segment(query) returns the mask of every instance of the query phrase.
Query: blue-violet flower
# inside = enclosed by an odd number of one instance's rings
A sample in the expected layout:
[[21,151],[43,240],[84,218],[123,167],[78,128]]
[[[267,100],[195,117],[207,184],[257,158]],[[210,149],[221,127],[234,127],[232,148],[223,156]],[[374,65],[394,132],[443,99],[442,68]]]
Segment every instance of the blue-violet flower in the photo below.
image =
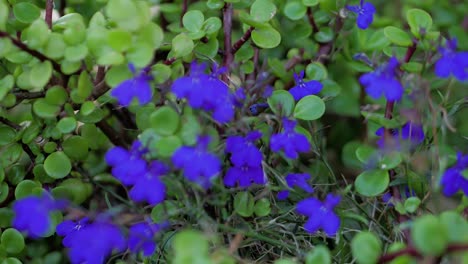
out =
[[441,54],[441,58],[436,62],[435,67],[435,73],[438,77],[443,78],[448,78],[451,74],[460,81],[464,81],[468,80],[468,52],[466,51],[457,52],[457,39],[453,38],[453,39],[447,41],[445,47],[439,47],[439,51]]
[[346,8],[351,11],[357,14],[357,24],[360,29],[367,29],[373,21],[373,17],[375,12],[376,12],[376,9],[372,3],[361,0],[359,5],[347,5]]
[[153,254],[156,248],[155,235],[161,230],[161,226],[154,223],[150,223],[145,222],[132,225],[129,230],[128,244],[129,250],[135,253],[142,251],[144,256],[149,256]]
[[136,140],[129,151],[119,146],[113,148],[108,151],[105,156],[106,163],[111,166],[113,166],[112,171],[112,175],[121,181],[124,185],[128,186],[133,185],[140,176],[145,174],[148,170],[146,161],[142,157],[146,150],[143,147],[140,141]]
[[328,194],[326,198],[325,203],[315,198],[308,198],[299,202],[296,209],[298,213],[309,217],[308,221],[306,222],[304,227],[307,232],[312,233],[316,233],[321,227],[328,236],[333,236],[338,231],[340,224],[340,219],[333,210],[339,202],[340,202],[341,198],[332,194]]
[[453,166],[447,169],[441,178],[442,191],[444,195],[449,197],[454,195],[460,190],[464,191],[465,196],[468,196],[468,179],[467,175],[468,165],[468,155],[463,155],[459,152],[457,155],[457,163]]
[[272,135],[270,141],[270,147],[273,152],[278,152],[282,149],[288,158],[294,159],[298,157],[298,152],[307,152],[310,150],[311,146],[306,136],[295,131],[296,121],[285,118],[283,120],[284,131],[281,133]]
[[[292,188],[297,187],[310,194],[314,192],[314,190],[309,184],[307,181],[311,178],[310,174],[306,173],[298,174],[300,173],[291,173],[286,176],[286,182],[289,188]],[[278,199],[282,200],[286,199],[289,195],[289,190],[285,190],[278,193]]]
[[304,71],[301,71],[299,75],[295,74],[294,72],[294,77],[296,84],[294,87],[289,90],[295,100],[298,101],[304,97],[309,95],[313,95],[318,93],[322,90],[323,86],[319,81],[313,80],[305,82],[303,79],[304,77]]
[[139,202],[145,201],[149,204],[153,206],[160,203],[165,200],[166,191],[166,187],[162,181],[161,176],[166,174],[169,172],[169,168],[163,163],[158,161],[152,161],[149,166],[147,172],[139,176],[136,180],[134,185],[129,193],[130,198],[134,201]]
[[129,106],[135,96],[138,100],[140,105],[146,104],[150,102],[152,97],[152,92],[150,82],[153,79],[149,73],[149,69],[143,69],[140,73],[136,74],[136,70],[132,64],[129,64],[129,67],[135,77],[124,81],[118,85],[112,90],[110,94],[117,99],[119,104],[126,107]]

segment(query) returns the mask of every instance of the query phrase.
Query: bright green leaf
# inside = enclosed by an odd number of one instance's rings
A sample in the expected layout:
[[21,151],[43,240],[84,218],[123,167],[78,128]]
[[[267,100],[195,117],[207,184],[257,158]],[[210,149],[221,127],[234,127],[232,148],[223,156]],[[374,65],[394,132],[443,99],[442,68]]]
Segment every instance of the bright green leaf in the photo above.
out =
[[184,28],[192,32],[198,32],[201,30],[205,19],[203,13],[198,10],[192,10],[188,12],[183,16],[183,20],[182,20]]
[[47,157],[44,162],[44,168],[47,174],[52,177],[58,179],[66,177],[70,172],[71,170],[71,164],[70,160],[67,155],[62,152],[54,152]]
[[266,27],[256,28],[252,31],[251,37],[254,43],[258,46],[265,49],[274,48],[278,46],[280,44],[281,40],[281,36],[279,32],[273,28],[269,26]]
[[249,217],[253,215],[254,211],[254,198],[250,192],[246,191],[242,192],[238,192],[234,198],[234,208],[235,212],[244,217]]
[[172,108],[168,106],[164,106],[159,108],[153,113],[151,114],[150,119],[151,126],[155,132],[161,135],[165,136],[174,134],[179,126],[180,121],[179,114]]
[[371,170],[363,172],[359,175],[355,181],[355,185],[356,191],[362,195],[370,197],[376,196],[384,192],[387,188],[389,184],[389,175],[388,171],[382,170]]
[[376,263],[380,256],[382,252],[382,243],[378,237],[374,234],[367,231],[358,233],[351,242],[351,249],[353,256],[356,260],[358,264],[372,264]]
[[294,106],[295,104],[294,99],[290,93],[284,90],[278,90],[273,92],[272,96],[269,97],[267,101],[268,101],[269,106],[275,114],[283,116],[290,116],[293,112]]
[[273,18],[276,12],[276,7],[274,3],[270,0],[255,0],[251,6],[250,11],[250,16],[256,21],[261,23],[268,22],[269,20]]
[[298,1],[287,1],[287,2],[284,8],[284,12],[286,16],[287,17],[292,20],[298,20],[302,18],[303,18],[307,11],[307,7],[300,2]]
[[418,38],[421,38],[421,35],[424,35],[425,32],[429,32],[432,26],[433,21],[430,15],[430,14],[423,10],[419,9],[411,9],[407,11],[407,18],[412,34]]
[[449,236],[446,228],[436,216],[432,215],[424,215],[413,221],[411,232],[412,241],[417,250],[426,255],[435,256],[441,255],[445,250],[447,246]]
[[392,26],[389,26],[384,28],[384,34],[391,42],[400,46],[411,46],[412,42],[411,38],[408,33],[396,27]]
[[36,20],[40,15],[40,9],[35,5],[28,2],[22,2],[15,4],[13,7],[13,13],[17,19],[21,22],[26,23],[30,23]]
[[4,230],[1,236],[1,246],[4,247],[7,252],[13,254],[17,254],[21,252],[25,247],[25,243],[24,238],[21,233],[17,230],[13,228],[9,228],[5,230]]
[[317,96],[313,95],[308,95],[310,96],[303,97],[297,104],[294,109],[294,117],[299,119],[306,120],[315,120],[320,118],[325,112],[325,104],[322,99]]

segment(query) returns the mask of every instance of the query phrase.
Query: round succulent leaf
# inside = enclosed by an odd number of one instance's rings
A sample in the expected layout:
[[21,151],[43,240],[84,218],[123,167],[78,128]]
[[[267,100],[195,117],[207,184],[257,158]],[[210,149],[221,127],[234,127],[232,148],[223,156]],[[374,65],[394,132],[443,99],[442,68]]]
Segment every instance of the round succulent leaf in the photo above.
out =
[[142,68],[149,64],[152,61],[153,57],[154,51],[153,47],[149,44],[143,42],[141,43],[137,43],[132,46],[126,53],[126,57],[130,63],[134,64],[135,67]]
[[178,58],[183,57],[188,55],[192,52],[194,48],[194,44],[192,39],[186,34],[184,33],[180,33],[172,39],[172,52],[174,57]]
[[213,59],[216,55],[218,55],[219,46],[219,42],[217,38],[212,38],[206,43],[199,43],[194,49],[196,56],[202,59],[211,58]]
[[286,16],[287,17],[292,20],[298,20],[304,17],[307,11],[307,7],[304,5],[299,1],[288,1],[284,7],[284,13]]
[[16,186],[15,191],[15,197],[16,199],[20,199],[28,196],[32,194],[30,193],[33,193],[33,189],[42,187],[41,186],[41,184],[37,182],[30,180],[23,180]]
[[327,79],[328,75],[327,69],[326,69],[324,65],[318,62],[315,62],[308,64],[305,70],[306,75],[308,79],[313,80],[323,81],[323,80]]
[[315,41],[322,43],[326,43],[332,41],[334,37],[334,33],[332,29],[329,27],[324,27],[320,28],[320,31],[314,34]]
[[157,84],[161,84],[167,81],[171,76],[172,72],[170,66],[160,63],[153,65],[151,69],[152,76],[154,76],[154,82]]
[[76,128],[77,126],[77,122],[75,118],[73,117],[64,117],[57,123],[57,127],[61,133],[65,134],[73,132]]
[[80,114],[84,116],[86,116],[90,114],[95,110],[96,106],[93,101],[87,101],[83,103],[80,108]]
[[460,214],[455,211],[444,211],[439,217],[440,221],[445,227],[447,231],[448,235],[448,241],[451,243],[457,243],[462,244],[468,242],[468,224],[467,220],[463,218]]
[[255,215],[261,217],[269,215],[271,211],[270,203],[268,199],[264,198],[262,198],[256,202],[254,207],[254,211]]
[[63,60],[61,63],[61,69],[63,73],[68,74],[73,74],[77,72],[81,67],[82,65],[80,61],[73,61]]
[[387,188],[389,184],[389,175],[388,171],[384,170],[370,170],[362,173],[358,176],[355,182],[355,187],[357,192],[362,195],[370,197],[373,197],[383,193]]
[[276,13],[276,7],[272,0],[255,0],[251,6],[250,9],[250,15],[255,21],[260,22],[262,23],[267,22],[273,18]]
[[424,215],[414,220],[411,231],[411,235],[413,243],[417,250],[425,255],[434,256],[438,256],[442,254],[445,250],[447,246],[449,241],[449,237],[448,232],[445,226],[439,219],[439,218],[433,215]]
[[431,15],[425,11],[420,9],[411,9],[409,10],[408,10],[406,15],[412,34],[418,38],[420,38],[422,32],[429,32],[432,26],[433,21]]
[[82,203],[91,195],[92,191],[92,185],[88,183],[84,183],[82,180],[74,178],[70,179],[67,179],[61,183],[55,189],[59,188],[63,188],[66,191],[71,194],[71,197],[74,204],[80,204]]
[[54,32],[52,32],[49,37],[47,42],[44,47],[44,54],[48,57],[52,59],[59,59],[63,57],[65,53],[65,50],[67,46],[64,40],[63,39],[62,35]]
[[[12,219],[14,218],[14,213],[12,209],[5,207],[4,208],[0,208],[0,228],[6,228],[11,226]],[[1,186],[0,188],[1,190]],[[1,231],[0,233],[1,235]]]
[[64,53],[65,59],[71,62],[77,62],[83,60],[88,54],[88,48],[86,44],[83,43],[78,45],[72,46],[67,46]]
[[159,48],[160,47],[162,43],[164,38],[164,34],[163,31],[160,26],[154,23],[148,23],[148,24],[142,27],[138,33],[136,41],[138,43],[146,43],[150,45],[155,49]]
[[178,136],[172,135],[171,136],[161,137],[158,139],[154,140],[154,142],[152,146],[155,151],[156,156],[163,158],[167,158],[172,156],[175,151],[180,147],[182,146],[182,141]]
[[67,155],[63,152],[58,151],[51,154],[45,159],[44,164],[44,168],[46,172],[50,177],[58,179],[66,177],[71,171],[71,164],[70,160]]
[[13,228],[9,228],[5,230],[4,230],[1,236],[0,241],[1,241],[1,245],[6,251],[7,252],[11,254],[17,254],[21,252],[25,247],[25,243],[23,235],[17,230]]
[[36,115],[43,118],[55,118],[60,111],[60,106],[58,105],[48,103],[45,98],[40,98],[35,101],[33,105],[33,110]]
[[378,237],[374,234],[367,231],[358,233],[351,242],[351,249],[353,257],[355,258],[358,264],[372,264],[377,262],[382,252],[382,243]]
[[319,4],[319,0],[302,0],[302,3],[306,6],[314,6]]
[[16,130],[8,126],[6,126],[0,125],[0,147],[3,146],[7,145],[15,141],[17,133],[16,134]]
[[85,160],[88,156],[89,147],[88,140],[81,136],[75,136],[77,135],[69,137],[62,143],[62,147],[64,152],[70,159],[75,160]]
[[206,238],[203,234],[198,231],[185,229],[179,232],[174,236],[173,241],[173,248],[175,253],[174,264],[195,263],[208,263],[212,262],[208,258],[209,244]]
[[[9,5],[4,1],[0,1],[0,30],[1,30],[5,31],[6,27],[6,24],[9,18],[9,14],[10,10],[9,9]],[[1,43],[0,45],[0,51],[1,49]],[[1,58],[1,54],[0,56]]]
[[13,166],[9,167],[6,173],[7,179],[10,184],[11,185],[15,186],[22,182],[24,179],[26,175],[26,171],[25,167],[19,164],[14,164]]
[[155,132],[161,135],[165,136],[174,134],[179,126],[180,120],[179,114],[172,108],[168,106],[164,106],[159,108],[151,114],[150,119],[150,123]]
[[405,210],[410,213],[415,213],[421,203],[421,200],[417,197],[409,197],[409,198],[405,200],[404,205]]
[[399,152],[393,151],[395,152],[386,153],[383,155],[379,161],[379,165],[380,169],[383,169],[388,170],[396,168],[402,161],[402,154]]
[[314,264],[318,263],[325,264],[332,264],[331,259],[332,261],[331,255],[329,250],[326,246],[322,245],[318,245],[313,248],[313,250],[307,253],[305,259],[305,264]]
[[110,68],[106,73],[105,80],[106,84],[110,86],[111,87],[115,87],[124,81],[133,77],[132,73],[129,69],[127,65],[118,65]]
[[253,196],[250,192],[246,191],[242,192],[240,192],[235,195],[234,200],[234,208],[235,212],[241,216],[245,217],[249,217],[253,215],[254,211],[254,203],[255,201]]
[[[17,162],[20,158],[24,151],[23,150],[21,144],[15,143],[4,146],[2,150],[3,152],[0,158],[1,163],[0,166],[7,167]],[[23,166],[18,166],[24,169]],[[15,168],[17,167],[12,167]],[[10,170],[12,169],[11,167]]]
[[106,13],[109,18],[117,23],[118,27],[126,30],[133,31],[138,30],[141,25],[141,22],[139,16],[139,11],[135,2],[131,0],[109,0],[105,9]]
[[43,147],[44,152],[49,154],[55,152],[57,149],[57,143],[53,142],[54,141],[50,141],[46,143]]
[[52,65],[50,61],[45,61],[43,62],[39,62],[34,65],[31,70],[29,75],[30,81],[31,84],[36,88],[43,88],[49,81],[52,76]]
[[221,29],[222,25],[221,19],[220,19],[217,17],[211,17],[207,19],[206,19],[203,24],[202,27],[202,31],[209,35],[216,33]]
[[381,50],[386,47],[390,45],[390,43],[391,43],[389,39],[385,37],[385,34],[383,29],[378,29],[380,30],[376,30],[370,37],[369,40],[364,43],[364,50],[374,51],[377,50]]
[[33,49],[39,49],[43,47],[47,42],[51,33],[48,26],[43,19],[37,19],[25,30],[23,32],[22,37],[24,41],[28,43],[28,47],[32,48]]
[[13,13],[16,19],[21,22],[26,23],[30,23],[34,21],[40,17],[41,12],[39,8],[35,5],[31,3],[27,2],[18,2],[20,3],[16,3],[13,7]]
[[4,202],[7,198],[9,194],[9,187],[7,183],[6,182],[2,182],[1,184],[0,182],[0,203]]
[[86,40],[86,28],[84,24],[82,23],[76,23],[71,25],[63,31],[63,40],[69,45],[73,46],[78,45],[82,43]]
[[313,95],[309,95],[299,100],[294,109],[294,117],[299,119],[312,121],[310,120],[316,120],[323,116],[325,112],[325,104],[322,99],[317,96]]
[[125,30],[119,29],[113,29],[108,32],[107,37],[107,41],[110,47],[114,49],[118,52],[123,52],[127,50],[131,47],[132,43],[132,37],[131,33]]
[[267,100],[268,104],[270,108],[275,114],[283,116],[290,116],[293,112],[295,104],[295,103],[294,99],[290,93],[284,90],[277,90],[273,92],[273,93]]
[[0,58],[1,58],[10,53],[14,48],[14,46],[9,38],[0,38]]
[[254,43],[261,48],[268,49],[277,47],[280,44],[281,40],[281,36],[279,32],[270,26],[264,26],[266,27],[256,28],[252,31],[251,37]]
[[3,259],[4,260],[0,263],[3,264],[22,264],[22,262],[18,259],[14,257],[10,257]]
[[205,20],[204,16],[202,12],[198,10],[190,10],[183,15],[182,21],[184,28],[191,32],[199,32],[202,28],[203,24]]
[[47,90],[45,97],[45,101],[49,104],[56,105],[63,105],[68,99],[68,94],[66,90],[63,87],[59,86],[53,86]]
[[384,28],[384,34],[388,40],[389,40],[393,43],[400,46],[411,46],[412,42],[411,38],[408,33],[396,27],[392,26],[388,26]]

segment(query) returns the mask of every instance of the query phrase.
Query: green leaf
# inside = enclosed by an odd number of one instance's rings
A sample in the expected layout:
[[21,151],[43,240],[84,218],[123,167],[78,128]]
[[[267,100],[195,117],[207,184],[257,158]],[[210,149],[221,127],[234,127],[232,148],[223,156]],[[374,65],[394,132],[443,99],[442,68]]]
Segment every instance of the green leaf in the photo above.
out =
[[172,39],[172,50],[174,57],[178,58],[183,57],[190,54],[194,48],[194,44],[192,39],[188,37],[186,33],[180,33]]
[[24,23],[30,23],[34,21],[40,17],[40,10],[36,5],[26,2],[22,2],[15,4],[13,7],[13,13],[17,20]]
[[317,96],[313,95],[308,95],[310,96],[303,97],[297,104],[294,110],[294,117],[299,119],[306,120],[314,120],[318,119],[324,115],[325,111],[325,104],[322,99]]
[[136,2],[129,0],[109,0],[109,1],[106,7],[106,12],[108,17],[112,20],[116,22],[119,27],[125,30],[133,31],[138,30],[141,25],[141,22],[139,16],[139,12],[137,7]]
[[208,256],[209,246],[208,242],[205,236],[198,231],[190,230],[184,230],[177,233],[173,239],[174,258],[173,263],[176,264],[180,264],[195,263],[200,264],[205,263],[210,264],[211,262]]
[[151,145],[152,147],[156,152],[156,155],[159,157],[166,158],[171,157],[176,150],[181,146],[182,146],[182,141],[179,137],[174,135],[170,135],[170,136],[155,138]]
[[91,195],[92,191],[92,185],[88,183],[84,183],[81,179],[71,178],[73,179],[67,179],[64,181],[57,187],[52,190],[53,197],[62,198],[67,198],[71,200],[75,204],[81,204]]
[[63,87],[59,86],[54,86],[50,88],[49,88],[46,93],[45,100],[48,104],[55,105],[62,105],[68,100],[68,96],[67,92]]
[[411,9],[407,11],[407,18],[412,34],[418,38],[422,38],[421,37],[425,32],[429,32],[432,26],[433,21],[430,15],[430,14],[423,10],[419,9]]
[[327,70],[324,65],[318,62],[314,62],[307,65],[305,72],[308,79],[322,81],[328,78],[328,74]]
[[201,30],[205,19],[203,13],[198,10],[192,10],[190,11],[189,11],[184,15],[182,20],[184,28],[191,32],[198,32]]
[[48,26],[43,19],[38,19],[33,22],[23,33],[22,37],[30,48],[35,49],[39,49],[46,44],[48,40],[51,33]]
[[388,26],[384,28],[384,34],[391,42],[400,46],[411,46],[412,42],[411,38],[408,33],[396,27],[392,26]]
[[417,197],[411,197],[407,199],[406,200],[404,203],[404,207],[407,212],[412,213],[416,212],[421,202],[421,200]]
[[44,164],[44,168],[47,174],[51,177],[58,179],[66,177],[70,172],[71,170],[71,164],[70,160],[67,155],[62,152],[57,151],[51,154],[45,159]]
[[116,51],[121,52],[128,50],[131,46],[132,42],[132,37],[131,33],[125,30],[119,29],[114,29],[109,31],[107,35],[107,39],[109,46],[116,50]]
[[10,92],[14,85],[14,80],[15,82],[13,75],[7,74],[9,75],[4,76],[0,81],[0,101],[2,101],[9,92]]
[[8,126],[6,126],[0,125],[0,147],[3,146],[7,145],[15,141],[16,135],[16,131],[12,128]]
[[353,257],[356,258],[357,264],[372,264],[376,263],[382,253],[382,243],[379,238],[372,233],[367,231],[358,233],[351,242],[351,248]]
[[252,31],[251,37],[254,43],[261,48],[268,49],[277,47],[280,44],[281,40],[281,36],[279,32],[270,26],[264,26],[266,27],[256,28]]
[[334,37],[334,33],[332,29],[329,27],[324,27],[320,28],[320,31],[314,34],[315,41],[322,43],[326,43],[332,41]]
[[2,234],[0,239],[1,241],[1,245],[8,253],[13,254],[17,254],[21,252],[25,247],[25,243],[24,238],[21,233],[17,230],[13,228],[9,228],[5,230],[4,230]]
[[150,119],[151,126],[155,132],[161,135],[165,136],[174,134],[179,126],[180,121],[179,114],[172,108],[168,106],[163,106],[155,111],[155,112],[151,114]]
[[161,84],[167,81],[171,76],[172,71],[171,70],[170,66],[160,63],[153,65],[151,69],[152,76],[154,76],[154,82],[158,84]]
[[451,243],[457,243],[462,244],[468,242],[468,224],[467,220],[463,218],[460,214],[454,211],[444,211],[439,217],[440,221],[445,227],[448,232],[448,241]]
[[254,210],[255,215],[261,217],[269,215],[271,211],[270,203],[268,199],[264,198],[262,198],[255,203]]
[[43,88],[49,81],[52,76],[52,65],[50,61],[45,61],[43,62],[39,62],[37,63],[33,66],[29,75],[30,81],[32,85],[36,88]]
[[66,60],[70,61],[71,62],[78,62],[84,59],[85,59],[88,54],[88,48],[85,43],[73,46],[70,46],[66,47],[64,55]]
[[28,196],[32,194],[34,189],[38,188],[42,188],[41,187],[40,183],[30,180],[23,180],[16,186],[15,193],[15,197],[16,199],[20,199]]
[[58,128],[60,132],[64,134],[73,132],[76,129],[77,125],[76,119],[73,117],[64,117],[66,118],[62,118],[57,124],[57,128]]
[[0,58],[1,58],[10,53],[14,48],[14,47],[10,39],[8,38],[0,38]]
[[267,100],[269,106],[274,113],[281,116],[289,116],[292,114],[294,107],[295,104],[294,99],[290,93],[284,90],[277,90],[273,92],[273,94]]
[[62,147],[64,152],[70,159],[77,160],[84,160],[88,157],[88,153],[89,147],[88,140],[80,136],[70,136],[72,137],[68,137],[62,144]]
[[367,145],[362,145],[357,148],[355,153],[358,160],[362,162],[363,163],[367,163],[369,160],[377,155],[377,150],[371,146]]
[[120,65],[112,67],[106,72],[105,81],[110,87],[115,87],[124,81],[129,79],[133,77],[132,73],[129,69],[127,65]]
[[273,18],[276,13],[276,7],[274,3],[270,0],[255,0],[251,6],[250,11],[250,16],[257,22],[263,23],[267,22]]
[[202,30],[208,35],[210,35],[216,33],[221,29],[222,25],[222,24],[221,20],[217,17],[210,17],[203,23]]
[[[11,222],[14,216],[14,211],[13,213],[12,209],[4,207],[5,208],[0,208],[0,227],[3,228],[9,227],[11,226]],[[2,189],[0,186],[0,190]],[[0,195],[1,197],[1,193]],[[8,186],[7,187],[8,189]]]
[[34,113],[40,117],[45,118],[55,118],[60,111],[60,106],[56,105],[49,104],[45,99],[41,98],[35,101],[33,105],[33,109]]
[[73,61],[63,60],[61,64],[61,70],[66,74],[71,74],[75,73],[80,69],[82,65],[80,61]]
[[436,216],[432,215],[423,215],[414,221],[412,226],[411,233],[412,240],[417,250],[425,255],[434,256],[438,256],[442,254],[445,250],[448,244],[448,240],[449,236],[446,228]]
[[387,188],[389,184],[389,175],[388,171],[382,170],[370,170],[362,173],[356,178],[355,185],[356,191],[362,195],[370,197],[376,196],[384,192]]
[[[0,2],[0,30],[5,31],[7,22],[9,17],[9,5],[2,0]],[[1,43],[0,45],[0,51],[1,49]],[[0,56],[1,58],[1,54]]]
[[313,248],[313,250],[307,253],[305,259],[305,264],[319,264],[317,263],[324,264],[331,264],[332,258],[329,250],[326,246],[322,245],[318,245]]
[[397,167],[402,161],[402,154],[398,152],[394,151],[395,152],[385,153],[385,155],[381,157],[379,161],[379,165],[380,169],[387,170],[393,169]]
[[151,62],[153,58],[154,50],[150,44],[144,43],[138,43],[131,47],[128,51],[126,55],[127,58],[129,62],[133,63],[136,67],[141,68],[145,67],[147,65]]
[[420,73],[421,72],[423,68],[423,64],[416,62],[410,62],[402,64],[402,69],[408,72],[416,73]]
[[198,44],[195,48],[195,52],[197,56],[198,57],[202,59],[210,58],[214,58],[218,53],[219,46],[219,42],[217,38],[212,38],[206,43],[202,43],[204,42],[198,43]]
[[364,49],[372,51],[377,50],[381,50],[389,45],[390,45],[390,43],[389,39],[385,37],[385,34],[383,29],[378,29],[380,30],[375,31],[371,36],[365,43]]
[[9,258],[5,258],[2,262],[1,264],[22,264],[22,262],[18,259],[14,257],[7,257]]
[[7,198],[9,194],[9,187],[7,183],[6,182],[2,182],[1,184],[0,182],[0,202],[4,202]]
[[285,16],[292,20],[298,20],[302,18],[303,18],[307,11],[307,7],[300,2],[298,1],[287,1],[286,6],[285,4],[284,10]]
[[150,45],[151,46],[155,49],[159,48],[160,47],[162,43],[164,38],[164,34],[161,28],[157,24],[153,23],[149,23],[146,25],[139,31],[136,42],[139,43],[143,43],[143,42]]
[[44,47],[44,54],[48,57],[52,59],[59,59],[63,57],[65,53],[66,45],[63,39],[62,35],[54,32],[52,32],[49,37],[47,42]]
[[234,208],[235,212],[244,217],[249,217],[253,215],[254,211],[254,198],[250,192],[246,191],[242,192],[240,192],[235,195],[234,200]]
[[302,0],[302,3],[307,6],[314,6],[319,4],[319,0]]

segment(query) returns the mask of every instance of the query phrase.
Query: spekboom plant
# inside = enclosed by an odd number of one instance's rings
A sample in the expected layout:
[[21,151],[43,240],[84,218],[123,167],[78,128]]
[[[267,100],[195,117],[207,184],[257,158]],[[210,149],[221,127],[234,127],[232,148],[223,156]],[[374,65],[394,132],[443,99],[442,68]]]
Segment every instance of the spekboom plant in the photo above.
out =
[[120,263],[226,263],[360,263],[468,263],[468,160],[467,91],[468,67],[467,8],[459,1],[380,1],[178,0],[174,1],[122,0],[74,1],[0,0],[0,263]]

